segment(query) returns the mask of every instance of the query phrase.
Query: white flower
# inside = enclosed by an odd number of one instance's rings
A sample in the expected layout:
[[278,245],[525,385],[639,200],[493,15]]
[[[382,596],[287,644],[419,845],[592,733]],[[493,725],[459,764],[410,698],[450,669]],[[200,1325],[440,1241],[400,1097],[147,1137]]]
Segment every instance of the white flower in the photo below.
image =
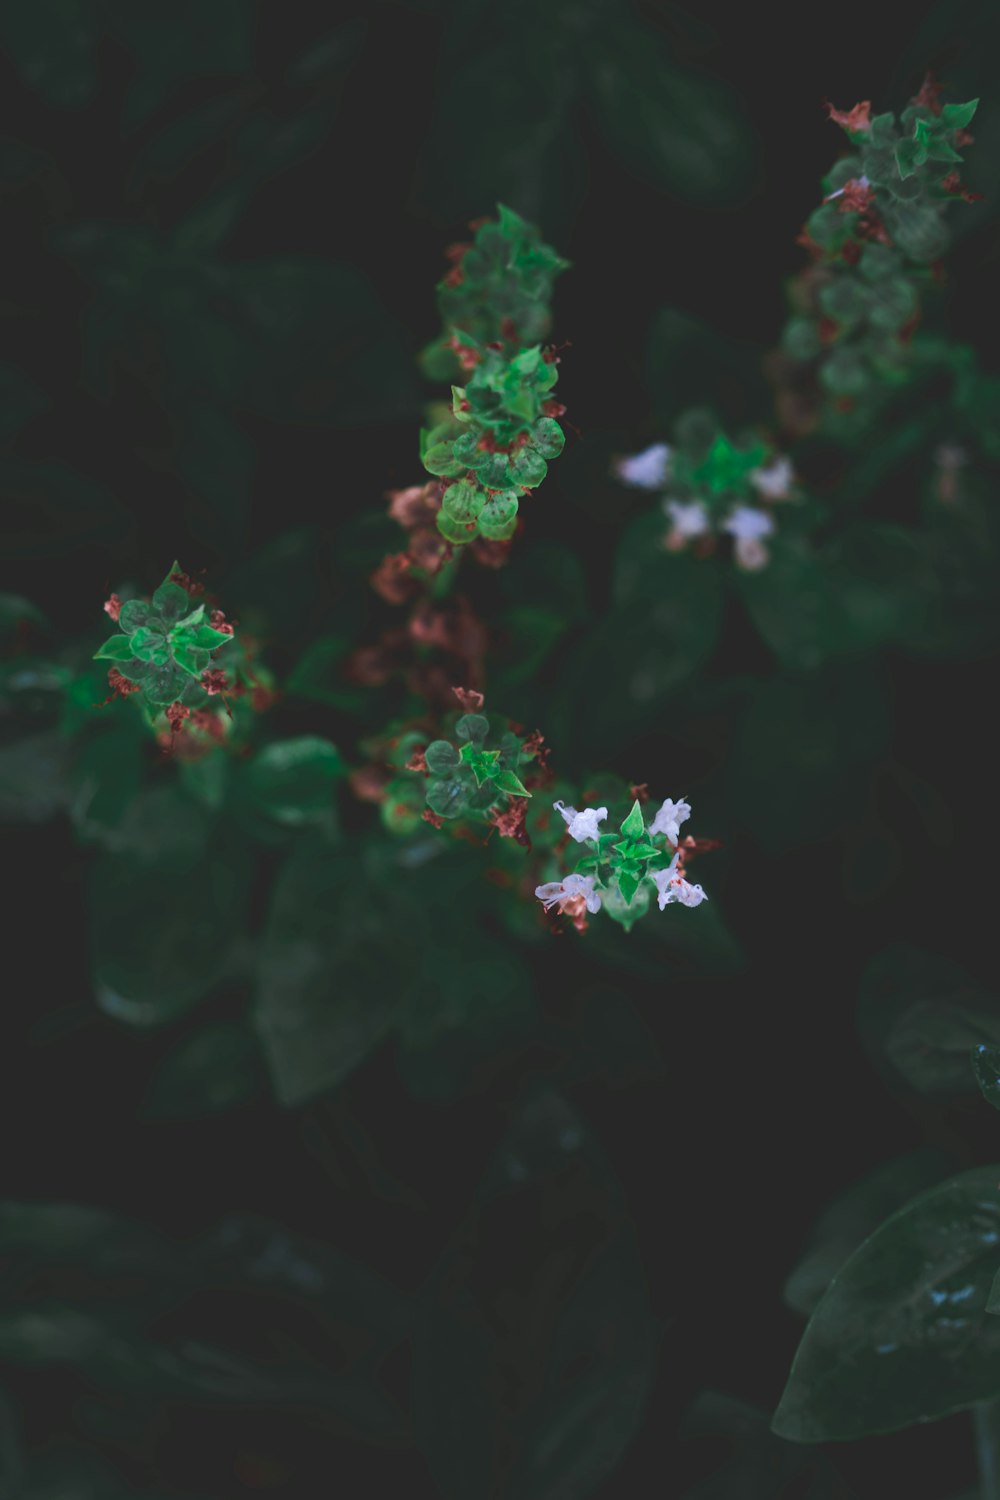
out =
[[663,910],[667,904],[677,902],[689,907],[695,907],[708,898],[700,884],[690,884],[677,869],[677,856],[668,868],[653,872],[651,877],[657,888],[659,910]]
[[794,479],[794,473],[790,460],[785,457],[776,457],[765,467],[753,470],[749,476],[751,482],[762,497],[770,501],[777,501],[788,498]]
[[546,911],[558,903],[561,910],[565,901],[584,896],[586,908],[592,914],[598,912],[601,906],[601,897],[595,888],[595,877],[591,875],[584,876],[577,873],[571,873],[562,880],[545,883],[535,889],[535,896],[541,900]]
[[663,503],[664,510],[670,516],[672,523],[672,536],[680,540],[684,540],[702,535],[710,529],[710,522],[707,510],[701,501],[684,502],[667,498]]
[[663,487],[667,477],[671,450],[666,444],[657,443],[637,454],[619,459],[614,463],[614,474],[625,483],[642,489],[655,490]]
[[608,817],[608,807],[586,809],[578,812],[575,808],[566,806],[562,801],[557,801],[552,805],[559,811],[566,822],[571,837],[578,842],[599,838],[598,823]]
[[690,817],[691,807],[683,798],[675,803],[670,799],[664,800],[649,827],[648,831],[651,835],[663,833],[671,843],[677,844],[679,840],[679,825]]
[[734,552],[737,563],[745,569],[752,571],[764,566],[768,560],[770,554],[761,539],[775,531],[774,520],[766,512],[746,506],[736,506],[723,524],[723,528],[735,538]]

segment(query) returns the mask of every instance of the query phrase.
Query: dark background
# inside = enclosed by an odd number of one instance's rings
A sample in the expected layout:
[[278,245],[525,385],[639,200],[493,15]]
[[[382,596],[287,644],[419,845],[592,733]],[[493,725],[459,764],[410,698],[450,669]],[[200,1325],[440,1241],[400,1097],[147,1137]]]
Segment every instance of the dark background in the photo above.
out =
[[[661,1075],[625,1087],[580,1082],[573,1102],[602,1141],[623,1184],[663,1334],[657,1382],[641,1436],[600,1495],[680,1494],[692,1460],[673,1435],[681,1410],[706,1386],[773,1409],[798,1339],[801,1322],[781,1305],[780,1290],[816,1211],[839,1189],[888,1156],[928,1142],[953,1151],[960,1166],[992,1157],[992,1120],[974,1104],[949,1110],[889,1091],[861,1054],[853,1018],[860,973],[871,955],[891,941],[908,941],[953,956],[988,985],[994,977],[995,887],[989,857],[998,812],[992,722],[996,655],[933,664],[895,654],[887,666],[893,737],[873,776],[874,798],[842,806],[833,837],[774,854],[745,839],[702,874],[749,959],[736,977],[624,981],[664,1060]],[[578,476],[595,439],[592,488],[553,478],[533,503],[527,535],[561,541],[584,556],[597,598],[617,529],[645,503],[603,481],[608,448],[633,450],[658,437],[644,365],[650,320],[665,305],[702,320],[737,347],[770,348],[785,316],[784,282],[802,263],[795,237],[840,142],[821,100],[899,108],[929,62],[968,66],[960,22],[934,57],[914,56],[914,37],[935,7],[842,5],[828,15],[802,9],[784,24],[754,8],[699,4],[696,16],[648,2],[636,10],[684,67],[715,76],[748,122],[746,175],[712,202],[693,201],[634,169],[583,110],[571,134],[581,181],[575,194],[543,160],[521,174],[484,161],[472,194],[467,140],[450,148],[432,133],[449,91],[448,6],[257,7],[250,76],[280,104],[286,68],[325,35],[358,22],[329,127],[311,149],[259,186],[224,241],[227,262],[281,255],[321,256],[364,271],[410,357],[432,336],[443,247],[501,197],[532,218],[574,266],[556,285],[554,337],[571,341],[560,370]],[[3,1197],[101,1203],[184,1237],[231,1209],[268,1215],[301,1233],[332,1240],[410,1290],[418,1288],[463,1212],[513,1099],[538,1059],[511,1058],[475,1093],[448,1107],[417,1102],[402,1093],[391,1050],[377,1052],[334,1099],[285,1114],[265,1102],[207,1122],[137,1125],[150,1045],[89,1014],[80,877],[89,856],[60,823],[6,833],[8,943],[2,1029]],[[209,152],[143,200],[128,188],[140,145],[219,88],[218,75],[181,80],[134,131],[121,126],[135,62],[126,43],[100,30],[93,96],[61,108],[3,59],[4,132],[43,151],[55,170],[41,194],[14,195],[4,219],[3,353],[48,394],[20,455],[63,460],[100,482],[129,516],[7,558],[3,586],[37,602],[61,630],[78,634],[115,580],[156,578],[175,554],[189,570],[230,568],[291,526],[317,521],[326,531],[381,505],[384,490],[419,478],[414,439],[423,391],[417,382],[357,430],[338,416],[312,425],[241,417],[255,456],[249,506],[225,539],[203,526],[163,442],[156,400],[126,378],[102,401],[80,381],[80,327],[92,290],[57,249],[56,232],[81,221],[142,218],[163,229],[224,179],[225,157]],[[290,1418],[180,1409],[138,1459],[180,1493],[366,1494],[382,1488],[434,1494],[420,1458],[304,1431]],[[885,1472],[901,1492],[944,1497],[972,1481],[966,1417],[842,1450],[837,1459],[858,1496],[884,1495]],[[697,833],[715,832],[698,813],[697,786],[730,747],[673,735],[669,722],[617,751],[615,768],[695,801]],[[984,214],[953,252],[952,327],[995,366],[995,239]],[[72,1376],[15,1374],[10,1386],[31,1442],[70,1423],[80,1390]],[[572,933],[535,958],[540,992],[555,1001],[593,975]],[[766,658],[733,605],[720,654],[730,673],[766,671]],[[41,1048],[28,1040],[40,1016],[79,1006],[77,1029]],[[763,385],[729,390],[731,418],[768,420]],[[503,108],[511,12],[495,8],[498,110]],[[248,1451],[277,1465],[266,1479],[246,1479]],[[372,1184],[373,1162],[400,1186],[395,1196]]]

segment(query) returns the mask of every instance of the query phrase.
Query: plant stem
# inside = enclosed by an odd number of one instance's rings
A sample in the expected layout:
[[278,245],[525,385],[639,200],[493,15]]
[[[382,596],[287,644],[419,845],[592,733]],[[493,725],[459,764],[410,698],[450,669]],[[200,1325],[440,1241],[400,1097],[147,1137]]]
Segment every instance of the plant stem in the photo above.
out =
[[980,1500],[1000,1500],[1000,1399],[977,1404],[973,1409],[973,1418],[977,1458],[980,1480]]

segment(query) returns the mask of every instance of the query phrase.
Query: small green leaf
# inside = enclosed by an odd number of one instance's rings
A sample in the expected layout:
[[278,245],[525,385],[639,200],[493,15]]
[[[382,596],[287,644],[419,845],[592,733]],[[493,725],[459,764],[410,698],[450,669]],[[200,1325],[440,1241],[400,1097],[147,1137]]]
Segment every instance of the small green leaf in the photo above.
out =
[[455,459],[452,443],[438,443],[426,449],[422,460],[424,468],[433,475],[440,477],[456,477],[465,471],[462,463]]
[[173,659],[175,663],[193,678],[199,679],[210,663],[210,657],[207,651],[198,650],[185,644],[175,643],[173,647]]
[[489,732],[489,721],[486,716],[478,714],[468,714],[463,716],[457,721],[456,728],[457,737],[462,740],[481,744]]
[[309,824],[329,824],[334,816],[333,787],[345,769],[339,753],[332,743],[319,736],[302,736],[268,745],[255,756],[247,771],[248,790],[253,805],[276,821],[292,827],[299,827]]
[[471,782],[456,776],[431,782],[427,788],[426,799],[428,807],[439,816],[447,818],[458,817],[467,807],[471,790]]
[[973,1073],[984,1098],[996,1108],[1000,1110],[1000,1047],[979,1044],[972,1049],[971,1057]]
[[217,630],[211,626],[201,625],[190,631],[191,643],[196,647],[208,650],[216,649],[233,641],[233,636],[229,633]]
[[118,623],[121,630],[130,635],[140,628],[148,625],[153,617],[153,611],[151,606],[148,602],[138,599],[132,599],[123,604],[120,611]]
[[636,798],[630,811],[621,825],[621,833],[630,839],[637,839],[646,832],[640,802]]
[[188,609],[190,601],[187,591],[177,583],[164,582],[153,594],[152,603],[153,609],[164,624],[172,626],[181,620]]
[[565,436],[558,422],[551,418],[542,417],[531,428],[531,442],[544,459],[549,460],[556,458],[562,451],[565,444]]
[[449,741],[440,739],[432,742],[427,746],[424,755],[428,770],[433,776],[444,776],[455,769],[459,763],[459,753]]
[[632,872],[625,868],[619,868],[617,872],[617,883],[626,904],[631,905],[634,896],[639,887],[642,878],[640,874]]
[[94,655],[94,659],[106,659],[117,662],[131,660],[135,654],[132,648],[131,642],[127,636],[120,634],[107,639]]
[[511,795],[530,797],[531,793],[527,790],[514,772],[508,769],[501,769],[492,778],[497,789]]

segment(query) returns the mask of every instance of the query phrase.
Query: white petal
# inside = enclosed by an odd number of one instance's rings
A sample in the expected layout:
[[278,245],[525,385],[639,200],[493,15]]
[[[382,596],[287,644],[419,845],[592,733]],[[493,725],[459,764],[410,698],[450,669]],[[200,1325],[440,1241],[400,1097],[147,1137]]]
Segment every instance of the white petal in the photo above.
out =
[[794,480],[794,473],[790,460],[784,456],[774,458],[768,466],[752,471],[749,476],[752,483],[762,497],[772,501],[784,499],[788,496]]
[[704,535],[710,528],[710,521],[707,510],[702,502],[698,501],[685,502],[668,498],[664,503],[664,510],[671,517],[674,532],[684,539]]
[[772,517],[764,511],[746,506],[736,506],[723,523],[723,530],[740,539],[758,539],[773,533],[775,526]]
[[657,443],[637,454],[619,459],[614,463],[614,474],[625,483],[638,488],[653,490],[661,488],[665,484],[669,467],[670,449],[666,444]]
[[675,845],[679,839],[679,825],[690,817],[691,806],[682,798],[676,804],[670,799],[664,800],[649,827],[649,834],[663,833]]

